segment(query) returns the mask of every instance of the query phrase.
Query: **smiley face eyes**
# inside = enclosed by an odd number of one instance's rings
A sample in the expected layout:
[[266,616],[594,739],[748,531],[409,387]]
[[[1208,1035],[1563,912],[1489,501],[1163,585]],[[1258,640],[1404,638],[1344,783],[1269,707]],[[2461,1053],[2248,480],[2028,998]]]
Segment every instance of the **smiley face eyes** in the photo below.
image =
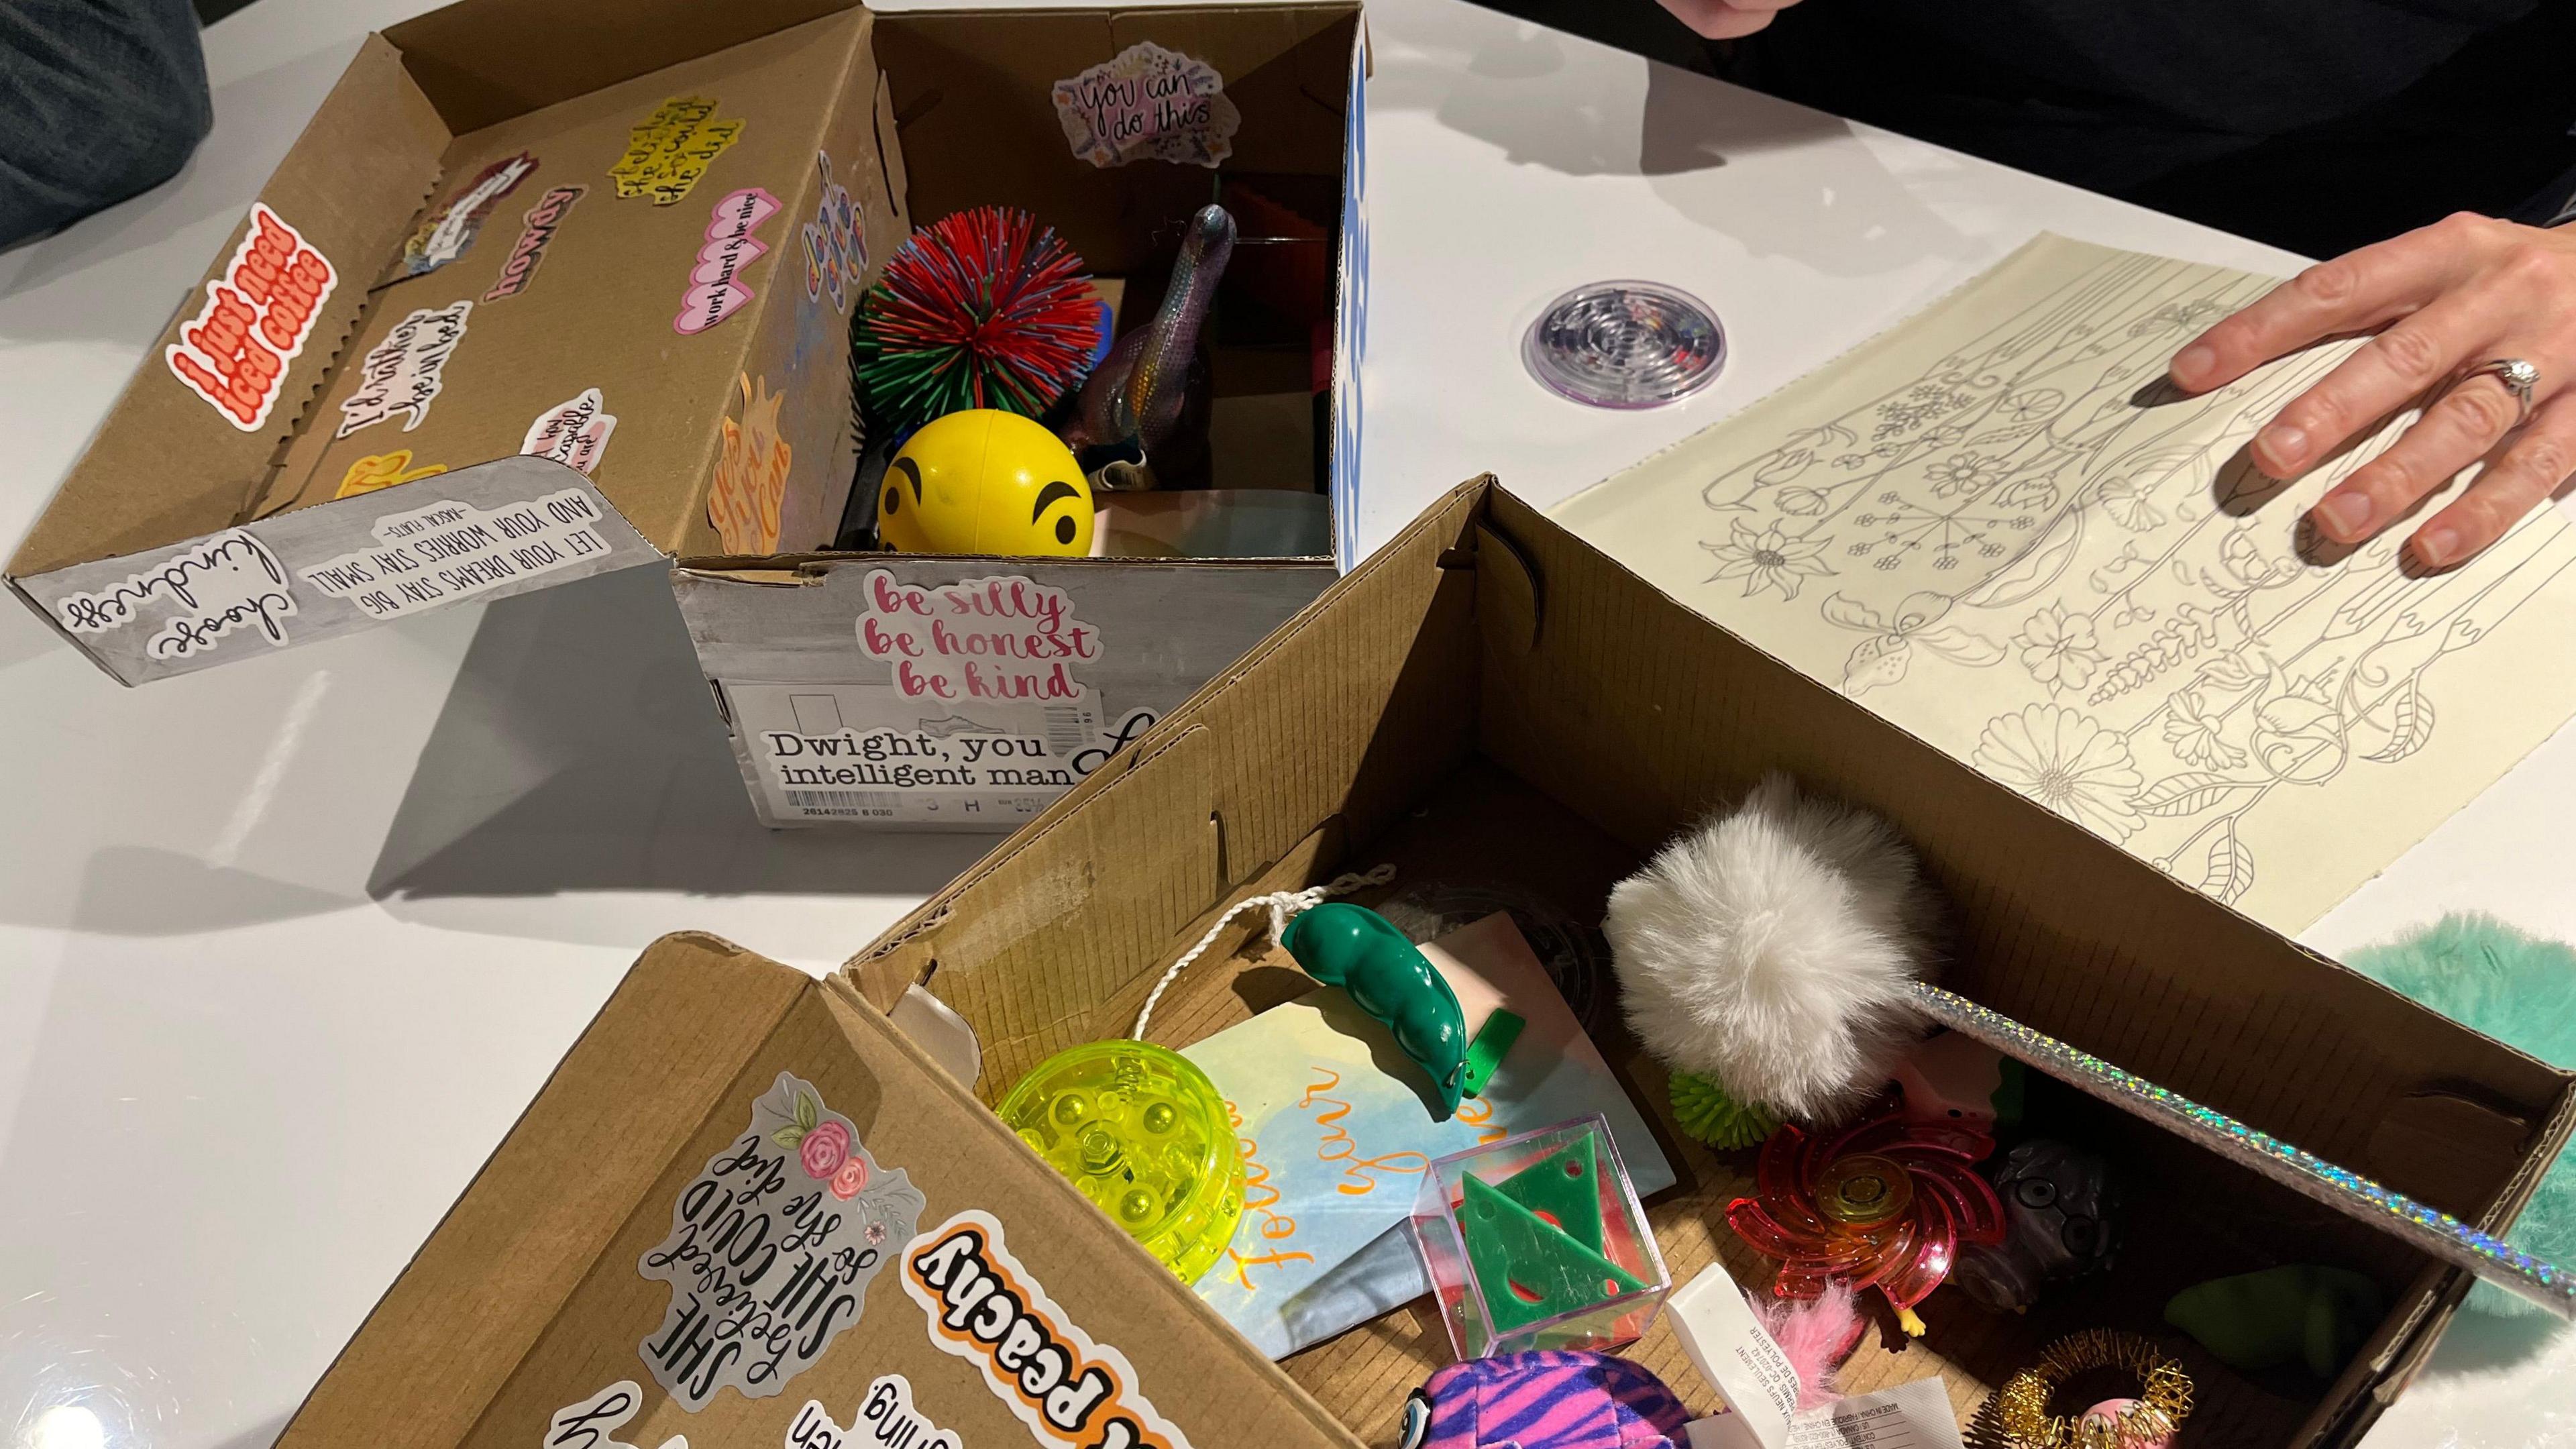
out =
[[891,517],[899,511],[900,499],[900,490],[894,487],[889,487],[885,493],[883,502],[882,511],[885,515]]
[[1054,531],[1058,544],[1068,546],[1072,544],[1077,531],[1075,521],[1070,517],[1058,518]]

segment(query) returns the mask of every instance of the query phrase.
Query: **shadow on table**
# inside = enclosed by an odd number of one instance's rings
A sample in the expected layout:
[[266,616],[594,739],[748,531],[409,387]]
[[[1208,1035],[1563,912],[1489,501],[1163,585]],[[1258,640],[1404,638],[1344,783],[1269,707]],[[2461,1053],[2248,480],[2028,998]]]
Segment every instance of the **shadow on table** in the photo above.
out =
[[[1837,117],[1700,74],[1706,52],[1651,0],[1625,0],[1615,7],[1541,0],[1503,0],[1499,5],[1447,7],[1433,17],[1407,11],[1403,38],[1436,63],[1389,67],[1372,86],[1371,109],[1427,111],[1444,127],[1492,145],[1512,161],[1578,177],[1639,177],[1668,208],[1710,233],[1733,239],[1754,256],[1789,256],[1830,275],[1872,275],[1934,257],[1966,256],[1977,249],[1890,174],[1870,147],[1852,143],[1853,126]],[[1785,152],[1797,152],[1795,167],[1769,166],[1750,176],[1718,184],[1709,174]],[[1563,29],[1627,53],[1613,54],[1525,20]],[[1644,57],[1642,108],[1637,103],[1638,57]],[[1625,211],[1604,222],[1635,220]]]
[[662,569],[636,568],[497,602],[487,610],[390,828],[367,885],[371,897],[514,896],[590,890],[641,889],[724,895],[755,893],[918,895],[935,890],[987,851],[999,837],[868,833],[834,828],[776,831],[758,825]]

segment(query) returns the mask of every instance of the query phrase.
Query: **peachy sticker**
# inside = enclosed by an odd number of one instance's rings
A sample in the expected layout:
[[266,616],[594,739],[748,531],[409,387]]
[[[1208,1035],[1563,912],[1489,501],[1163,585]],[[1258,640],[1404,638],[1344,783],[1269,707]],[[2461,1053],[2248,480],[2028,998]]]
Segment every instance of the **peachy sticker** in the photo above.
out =
[[938,1427],[916,1404],[910,1382],[901,1374],[886,1374],[872,1381],[852,1425],[845,1427],[835,1421],[820,1400],[808,1400],[787,1431],[783,1449],[905,1449],[961,1449],[962,1441],[954,1432]]
[[933,1346],[977,1365],[987,1386],[1034,1434],[1070,1449],[1192,1449],[1186,1435],[1161,1417],[1141,1391],[1136,1372],[1120,1350],[1093,1342],[1005,1247],[1000,1223],[985,1211],[969,1209],[915,1239],[902,1252],[905,1291],[926,1311]]
[[582,185],[552,187],[524,214],[523,229],[493,286],[481,298],[487,304],[525,290],[568,211],[587,191]]
[[606,411],[601,390],[593,387],[536,417],[523,438],[522,454],[546,458],[567,465],[586,475],[593,474],[619,419]]
[[535,158],[525,151],[486,166],[448,203],[425,219],[417,231],[406,241],[400,275],[421,276],[461,258],[474,241],[494,206],[538,166]]
[[410,449],[398,449],[385,454],[363,456],[350,464],[333,496],[335,500],[358,496],[422,478],[444,474],[447,470],[444,465],[434,464],[412,467],[413,455]]
[[829,1110],[815,1087],[784,1071],[754,1106],[746,1131],[713,1157],[673,1202],[670,1234],[639,1260],[641,1276],[670,1284],[670,1302],[662,1323],[638,1348],[657,1381],[689,1412],[699,1412],[728,1384],[750,1399],[771,1398],[820,1358],[836,1336],[860,1320],[869,1282],[915,1232],[926,1199],[901,1169],[885,1170],[867,1153],[851,1120]]
[[195,318],[179,327],[179,341],[165,348],[165,362],[179,380],[242,431],[256,431],[264,424],[283,387],[288,364],[299,354],[338,278],[332,263],[264,203],[254,203],[247,232],[220,279],[206,283],[207,299]]
[[362,361],[358,389],[339,404],[343,417],[336,434],[341,437],[401,414],[405,417],[404,432],[418,427],[443,385],[443,369],[464,336],[473,301],[460,300],[446,307],[415,310],[402,319]]
[[830,156],[818,150],[819,191],[816,217],[800,227],[806,255],[806,289],[810,302],[828,294],[835,311],[846,312],[849,299],[855,294],[867,263],[858,210],[847,189],[836,180]]
[[1098,168],[1118,167],[1141,159],[1214,167],[1231,155],[1231,139],[1240,125],[1240,111],[1223,92],[1223,77],[1209,64],[1150,42],[1139,42],[1107,61],[1054,84],[1052,93],[1063,131],[1075,155]]
[[769,245],[754,234],[759,225],[782,209],[779,200],[765,189],[755,187],[734,191],[716,204],[672,327],[683,335],[694,335],[716,326],[747,304],[756,293],[742,278],[745,269],[769,250]]
[[[622,1380],[585,1399],[557,1410],[551,1417],[542,1449],[635,1449],[617,1437],[617,1432],[640,1411],[644,1393],[633,1380]],[[665,1440],[659,1449],[689,1449],[684,1435],[674,1435]]]
[[740,138],[746,123],[740,119],[718,119],[716,99],[692,96],[669,98],[631,130],[629,147],[609,172],[620,198],[649,197],[655,205],[672,205],[684,199],[716,159]]

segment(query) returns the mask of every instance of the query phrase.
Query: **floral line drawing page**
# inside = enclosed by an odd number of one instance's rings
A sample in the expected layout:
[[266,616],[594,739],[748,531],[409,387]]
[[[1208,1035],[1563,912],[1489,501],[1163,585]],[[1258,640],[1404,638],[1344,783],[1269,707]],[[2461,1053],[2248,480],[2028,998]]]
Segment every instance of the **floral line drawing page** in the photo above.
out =
[[1808,377],[1566,502],[1556,518],[1690,607],[2005,784],[2277,930],[2300,931],[2437,827],[2576,712],[2576,539],[2556,506],[2536,511],[2483,556],[2439,577],[2407,577],[2397,562],[2405,525],[2354,551],[2334,547],[2300,523],[2319,494],[2393,442],[2412,410],[2300,480],[2267,479],[2242,452],[2257,427],[2360,344],[2340,341],[2282,360],[2212,394],[2184,398],[2162,381],[2170,354],[2207,324],[2267,291],[2269,278],[2042,236],[1924,312]]

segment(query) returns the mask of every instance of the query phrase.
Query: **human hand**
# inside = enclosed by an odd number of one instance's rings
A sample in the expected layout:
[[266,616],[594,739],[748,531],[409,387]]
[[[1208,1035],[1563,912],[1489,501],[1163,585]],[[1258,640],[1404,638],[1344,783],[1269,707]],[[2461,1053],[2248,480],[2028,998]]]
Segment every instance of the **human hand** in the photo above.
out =
[[1795,0],[1660,0],[1661,4],[1698,35],[1710,39],[1725,39],[1749,35],[1769,26],[1777,11],[1799,2]]
[[2488,460],[2475,480],[2415,532],[2407,545],[2415,567],[2447,569],[2481,551],[2576,472],[2576,277],[2576,232],[2535,228],[2465,213],[2311,267],[2184,346],[2169,365],[2175,384],[2201,393],[2233,382],[2258,365],[2334,336],[2376,332],[2369,342],[2286,406],[2251,442],[2252,461],[2273,477],[2295,477],[2412,400],[2493,359],[2521,358],[2539,370],[2526,425],[2514,394],[2491,374],[2456,381],[2392,445],[2323,495],[2309,515],[2326,538],[2349,545],[2375,537],[2474,461]]

